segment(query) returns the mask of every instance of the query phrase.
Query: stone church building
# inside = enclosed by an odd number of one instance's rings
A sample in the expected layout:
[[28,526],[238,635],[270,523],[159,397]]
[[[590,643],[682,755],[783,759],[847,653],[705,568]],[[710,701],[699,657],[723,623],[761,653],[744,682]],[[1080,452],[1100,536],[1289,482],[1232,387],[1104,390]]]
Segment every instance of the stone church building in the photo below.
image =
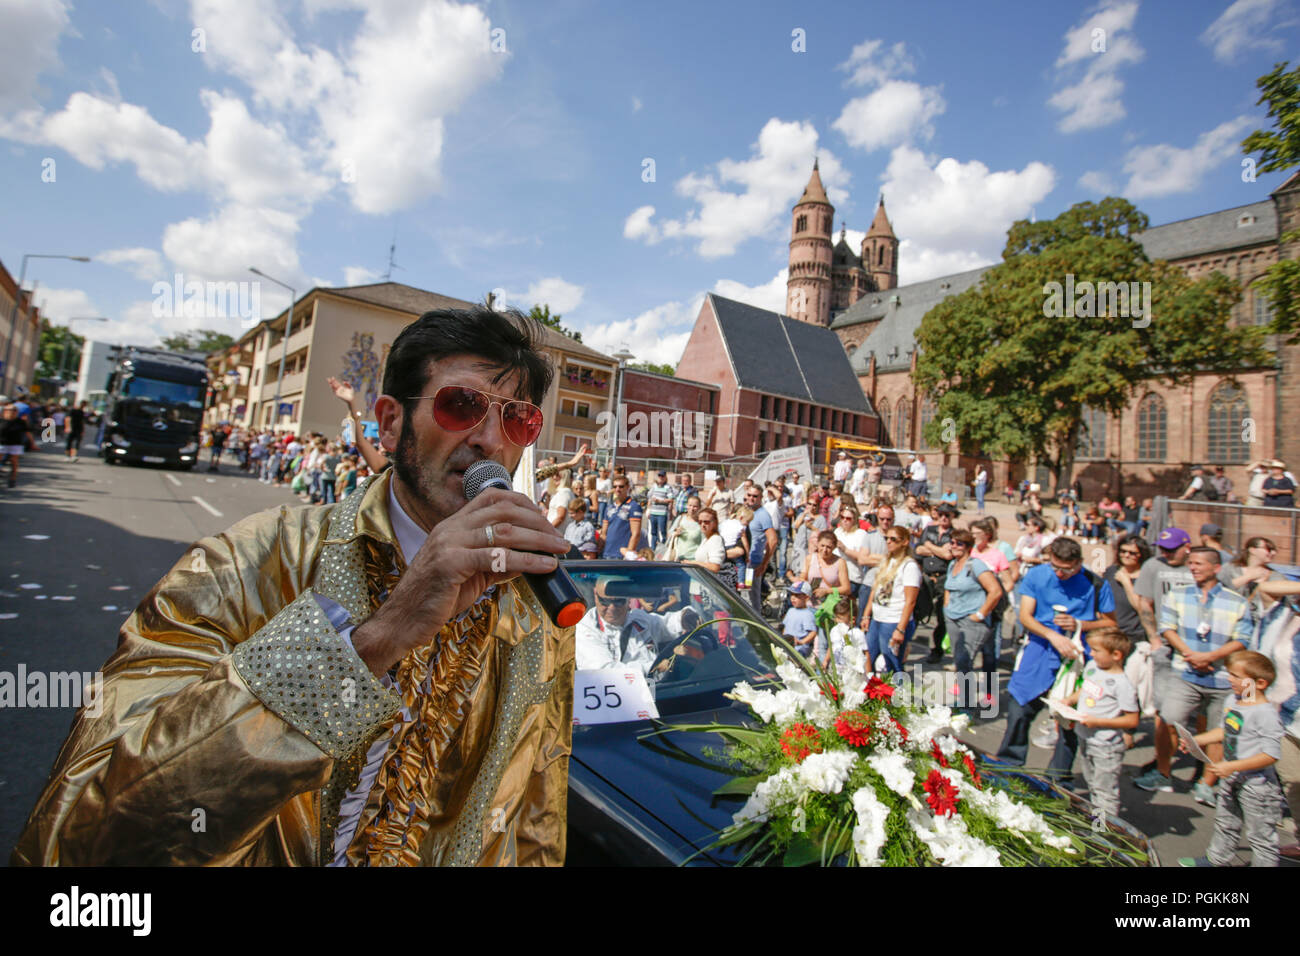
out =
[[[991,469],[990,493],[1000,494],[1004,484],[1027,476],[1050,487],[1045,467],[986,458],[952,444],[943,449],[928,446],[921,430],[935,416],[935,404],[911,384],[916,357],[915,336],[924,315],[939,302],[978,283],[988,267],[899,287],[897,281],[897,242],[881,201],[859,251],[850,250],[842,229],[839,243],[832,245],[833,210],[815,165],[807,187],[792,212],[787,315],[833,330],[841,340],[867,399],[880,416],[882,444],[924,451],[930,464],[964,468],[969,476],[980,461]],[[1122,495],[1182,494],[1192,464],[1222,465],[1242,498],[1249,482],[1244,465],[1257,459],[1283,458],[1293,470],[1300,462],[1300,429],[1293,423],[1300,406],[1300,347],[1283,345],[1275,336],[1269,343],[1275,360],[1264,367],[1239,370],[1235,383],[1218,374],[1198,375],[1186,386],[1173,387],[1153,379],[1118,417],[1084,409],[1085,430],[1071,477],[1082,480],[1085,498],[1094,500],[1103,492]],[[1270,320],[1268,305],[1253,284],[1279,258],[1297,258],[1298,244],[1282,244],[1282,233],[1300,226],[1300,177],[1297,173],[1265,200],[1155,227],[1135,237],[1152,259],[1164,259],[1182,268],[1192,279],[1216,270],[1239,282],[1244,296],[1231,315],[1235,324],[1263,324]]]

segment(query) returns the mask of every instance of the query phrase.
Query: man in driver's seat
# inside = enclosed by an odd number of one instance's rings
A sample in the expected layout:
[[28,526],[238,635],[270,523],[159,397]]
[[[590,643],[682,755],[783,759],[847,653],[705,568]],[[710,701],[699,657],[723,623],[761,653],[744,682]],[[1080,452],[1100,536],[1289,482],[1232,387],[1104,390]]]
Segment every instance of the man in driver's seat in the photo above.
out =
[[630,608],[628,597],[619,595],[620,586],[631,582],[627,576],[607,575],[598,578],[594,590],[595,604],[575,627],[576,667],[581,670],[618,668],[630,665],[638,666],[644,676],[655,679],[669,668],[671,657],[655,664],[660,654],[672,640],[661,618],[638,608]]

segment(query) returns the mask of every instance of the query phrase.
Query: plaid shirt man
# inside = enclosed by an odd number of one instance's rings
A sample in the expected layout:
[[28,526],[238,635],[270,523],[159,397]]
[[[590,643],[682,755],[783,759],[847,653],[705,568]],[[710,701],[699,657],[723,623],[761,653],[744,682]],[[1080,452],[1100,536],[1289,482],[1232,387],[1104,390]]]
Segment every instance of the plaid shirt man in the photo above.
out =
[[[1232,641],[1237,641],[1246,649],[1250,648],[1253,628],[1249,602],[1241,595],[1217,582],[1205,596],[1195,584],[1172,590],[1166,594],[1160,610],[1158,630],[1162,633],[1167,630],[1174,630],[1192,652],[1214,651]],[[1181,672],[1184,680],[1203,687],[1225,690],[1230,688],[1226,670],[1220,660],[1209,674],[1189,669],[1181,655],[1175,654],[1172,667]]]
[[687,504],[689,497],[699,494],[699,490],[692,485],[689,485],[680,489],[677,493],[674,503],[674,513],[679,515],[687,512]]

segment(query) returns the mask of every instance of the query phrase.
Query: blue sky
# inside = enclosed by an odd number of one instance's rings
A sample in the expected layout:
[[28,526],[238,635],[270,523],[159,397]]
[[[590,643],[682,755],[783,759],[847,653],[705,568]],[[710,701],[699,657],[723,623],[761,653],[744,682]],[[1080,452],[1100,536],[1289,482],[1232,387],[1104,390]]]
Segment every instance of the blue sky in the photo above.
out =
[[[903,284],[994,262],[1015,218],[1053,216],[1079,201],[1123,194],[1158,224],[1267,198],[1283,174],[1243,181],[1239,140],[1267,123],[1254,80],[1297,50],[1297,0],[1205,2],[817,4],[805,9],[781,2],[444,2],[432,0],[148,0],[109,4],[0,0],[0,204],[6,213],[0,257],[15,275],[24,252],[94,256],[90,265],[34,259],[28,274],[53,321],[95,314],[111,318],[94,336],[150,344],[162,333],[201,326],[239,333],[238,317],[156,316],[152,285],[181,273],[186,281],[253,280],[252,265],[299,288],[377,281],[396,235],[395,280],[470,300],[496,289],[523,309],[543,300],[607,353],[626,343],[641,360],[676,362],[705,291],[782,309],[790,213],[817,155],[840,222],[859,240],[882,191],[901,246]],[[288,294],[262,285],[263,315],[283,309]]]

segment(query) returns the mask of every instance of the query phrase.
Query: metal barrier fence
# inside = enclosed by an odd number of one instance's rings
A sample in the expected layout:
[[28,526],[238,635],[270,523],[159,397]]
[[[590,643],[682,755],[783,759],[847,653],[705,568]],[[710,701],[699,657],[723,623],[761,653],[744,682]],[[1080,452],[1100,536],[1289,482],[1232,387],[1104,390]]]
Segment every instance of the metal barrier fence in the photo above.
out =
[[1275,560],[1279,563],[1300,564],[1300,508],[1254,507],[1240,504],[1161,498],[1153,501],[1153,515],[1163,520],[1153,521],[1149,532],[1152,542],[1164,527],[1174,526],[1188,532],[1194,542],[1198,541],[1201,525],[1211,522],[1223,529],[1222,542],[1225,548],[1239,554],[1245,541],[1256,536],[1268,537],[1279,548]]

